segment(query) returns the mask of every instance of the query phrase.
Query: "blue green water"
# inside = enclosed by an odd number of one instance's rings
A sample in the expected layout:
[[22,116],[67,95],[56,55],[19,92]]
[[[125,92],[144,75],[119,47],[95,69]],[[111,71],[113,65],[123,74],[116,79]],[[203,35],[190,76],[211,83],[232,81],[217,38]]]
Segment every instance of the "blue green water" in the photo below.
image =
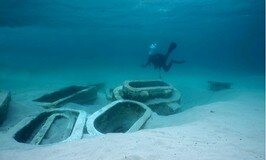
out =
[[[82,146],[82,152],[78,151],[75,155],[89,154],[81,157],[95,157],[95,154],[100,154],[101,160],[103,156],[111,157],[117,155],[113,150],[121,151],[121,159],[125,159],[124,149],[134,152],[133,156],[139,152],[141,156],[155,157],[153,151],[161,157],[174,155],[174,160],[186,155],[199,158],[210,155],[209,159],[263,159],[265,154],[265,0],[94,0],[0,0],[0,92],[6,90],[10,91],[12,96],[6,119],[0,127],[0,158],[3,154],[5,149],[24,149],[28,148],[16,143],[8,131],[22,120],[27,117],[39,114],[47,110],[31,101],[43,95],[71,85],[83,85],[104,82],[105,88],[98,91],[96,101],[91,104],[62,106],[62,108],[72,108],[86,111],[89,116],[108,104],[106,92],[122,85],[125,80],[148,80],[160,78],[181,92],[180,109],[172,115],[162,116],[152,112],[152,116],[142,127],[143,131],[135,138],[126,138],[129,145],[120,142],[121,136],[115,141],[106,138],[107,142],[99,140],[100,147],[92,147]],[[174,64],[169,72],[159,71],[150,66],[146,68],[141,67],[148,59],[151,44],[156,43],[158,46],[155,52],[166,53],[170,42],[176,42],[177,47],[171,54],[168,60],[186,60],[184,64]],[[227,82],[231,85],[230,89],[215,91],[210,90],[209,81]],[[37,150],[38,154],[29,154],[32,159],[42,153],[48,158],[66,155],[61,153],[69,150],[65,148],[51,154]],[[9,154],[6,159],[23,159],[19,152]],[[131,144],[136,145],[138,140],[140,145],[133,149]],[[76,145],[70,149],[77,150],[81,148]],[[192,154],[194,150],[199,152],[196,156]],[[108,146],[109,142],[118,144]],[[88,146],[95,144],[88,141]],[[101,154],[106,151],[112,154]]]
[[170,42],[174,41],[179,45],[171,56],[175,59],[186,59],[185,67],[204,68],[219,70],[264,73],[264,51],[265,47],[264,32],[264,0],[258,0],[134,0],[103,0],[93,1],[49,0],[45,1],[37,0],[0,0],[0,68],[24,68],[29,69],[64,68],[79,68],[94,67],[96,72],[98,66],[105,67],[108,71],[108,66],[116,66],[125,68],[129,66],[139,67],[147,60],[150,43],[158,42],[159,50],[165,53]]

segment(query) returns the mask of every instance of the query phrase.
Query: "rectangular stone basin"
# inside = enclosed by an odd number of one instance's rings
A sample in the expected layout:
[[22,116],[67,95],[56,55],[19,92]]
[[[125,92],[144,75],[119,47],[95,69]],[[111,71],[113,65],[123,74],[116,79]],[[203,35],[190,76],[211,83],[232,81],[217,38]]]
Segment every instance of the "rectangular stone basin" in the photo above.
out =
[[147,120],[148,120],[151,115],[151,111],[145,104],[134,101],[128,100],[119,100],[111,103],[99,110],[89,117],[86,124],[87,128],[88,134],[92,136],[96,135],[100,135],[108,133],[122,133],[133,132],[139,130]]
[[152,97],[146,97],[145,94],[141,94],[141,92],[136,92],[136,95],[138,96],[129,96],[128,93],[129,91],[124,88],[126,87],[120,86],[117,87],[111,91],[110,96],[111,97],[110,100],[126,100],[124,99],[131,100],[136,100],[141,102],[147,105],[152,111],[157,113],[159,115],[166,116],[177,113],[181,107],[180,104],[181,95],[180,91],[172,87],[171,96],[167,97],[162,96],[160,97],[150,98]]
[[49,111],[44,112],[34,117],[30,118],[26,118],[13,128],[11,130],[13,137],[17,142],[35,145],[40,145],[56,143],[64,141],[70,141],[74,139],[81,139],[83,135],[83,130],[85,125],[87,113],[83,111],[67,109],[54,109]]
[[136,80],[134,81],[125,81],[123,87],[123,94],[125,99],[130,99],[142,102],[144,102],[150,99],[157,98],[167,98],[171,96],[173,92],[173,87],[166,83],[166,82],[159,80]]
[[42,106],[46,108],[54,108],[62,106],[62,105],[70,102],[75,103],[81,104],[88,103],[96,99],[97,95],[97,87],[95,86],[71,86],[64,88],[54,92],[47,94],[44,95],[34,100],[33,101]]
[[2,91],[1,93],[0,91],[0,123],[1,125],[6,118],[9,106],[11,100],[11,96],[10,92],[6,91]]

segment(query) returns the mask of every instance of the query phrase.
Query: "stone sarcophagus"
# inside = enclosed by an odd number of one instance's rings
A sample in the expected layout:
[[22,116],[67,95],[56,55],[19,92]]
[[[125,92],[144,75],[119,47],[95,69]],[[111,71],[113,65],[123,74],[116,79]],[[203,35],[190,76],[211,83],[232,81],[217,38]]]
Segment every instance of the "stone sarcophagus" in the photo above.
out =
[[9,106],[11,100],[11,96],[10,92],[6,91],[0,91],[0,123],[1,125],[6,118]]
[[149,107],[155,112],[160,115],[168,115],[176,113],[180,107],[180,103],[181,95],[179,91],[170,85],[163,81],[159,80],[138,80],[136,81],[125,81],[123,85],[119,86],[112,90],[112,92],[110,96],[111,100],[119,100],[124,99],[135,100],[141,102],[145,104]]
[[97,86],[93,86],[89,85],[91,86],[70,86],[48,94],[46,94],[34,100],[33,101],[39,105],[43,106],[45,108],[56,108],[60,107],[65,104],[70,102],[75,103],[82,104],[91,102],[95,100],[97,96]]
[[127,99],[130,99],[142,102],[144,102],[150,99],[159,98],[170,98],[173,92],[173,87],[163,81],[159,80],[136,80],[134,81],[125,81],[123,87],[122,86],[123,92],[123,97]]
[[87,121],[86,123],[87,131],[90,136],[103,135],[101,134],[112,133],[124,133],[133,132],[139,130],[149,118],[151,115],[151,110],[145,104],[130,100],[119,100],[111,103],[107,105],[90,116],[89,116]]
[[34,117],[27,118],[23,120],[10,130],[10,133],[17,142],[35,145],[40,145],[51,144],[61,142],[70,141],[76,139],[81,139],[83,135],[83,130],[85,126],[87,113],[83,111],[68,109],[51,109],[53,110],[46,111]]

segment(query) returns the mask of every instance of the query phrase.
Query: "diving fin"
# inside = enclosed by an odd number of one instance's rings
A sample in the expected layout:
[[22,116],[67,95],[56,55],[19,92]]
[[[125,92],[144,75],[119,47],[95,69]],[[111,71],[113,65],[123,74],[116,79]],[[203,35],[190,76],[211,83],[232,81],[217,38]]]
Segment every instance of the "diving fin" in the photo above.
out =
[[167,54],[168,54],[174,50],[177,46],[178,45],[174,42],[172,42],[169,46]]

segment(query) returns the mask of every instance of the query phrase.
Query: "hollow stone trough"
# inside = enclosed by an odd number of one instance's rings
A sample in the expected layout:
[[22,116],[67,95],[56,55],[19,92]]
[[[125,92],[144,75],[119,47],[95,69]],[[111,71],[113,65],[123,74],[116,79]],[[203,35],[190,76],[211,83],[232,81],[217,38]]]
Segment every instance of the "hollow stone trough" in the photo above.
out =
[[51,144],[61,142],[71,141],[77,139],[81,139],[83,135],[83,131],[85,126],[86,120],[87,115],[85,111],[76,110],[68,109],[51,109],[51,110],[43,112],[36,116],[26,118],[20,122],[14,127],[10,129],[9,134],[13,136],[14,140],[20,143],[23,143],[35,145],[40,145]]
[[159,80],[139,80],[137,81],[125,81],[123,85],[124,86],[119,86],[114,89],[109,97],[111,97],[111,100],[119,100],[124,99],[135,100],[144,103],[149,107],[155,112],[160,115],[170,115],[176,113],[180,107],[180,103],[181,95],[179,91],[170,85],[163,81]]
[[86,125],[89,136],[93,136],[100,135],[108,133],[125,133],[137,131],[141,128],[150,117],[152,112],[151,111],[145,104],[136,101],[128,100],[117,100],[107,105],[90,116],[88,118]]
[[83,104],[93,102],[97,97],[97,90],[98,90],[97,86],[93,86],[92,85],[88,86],[70,86],[59,90],[42,96],[33,100],[38,105],[42,106],[45,108],[56,108],[60,107],[65,104],[70,102],[79,104]]

